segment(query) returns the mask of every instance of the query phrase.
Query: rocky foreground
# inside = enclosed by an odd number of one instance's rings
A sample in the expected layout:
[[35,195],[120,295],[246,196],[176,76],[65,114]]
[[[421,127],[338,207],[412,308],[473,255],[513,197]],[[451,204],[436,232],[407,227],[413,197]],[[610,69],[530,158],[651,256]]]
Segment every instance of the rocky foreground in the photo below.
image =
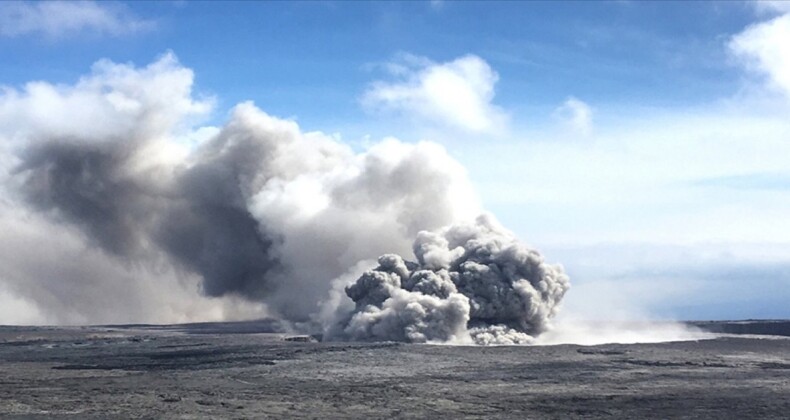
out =
[[[320,343],[309,337],[270,333],[272,326],[261,322],[180,326],[123,326],[64,328],[34,327],[0,327],[0,418],[301,418],[366,418],[373,417],[440,418],[675,418],[787,418],[790,408],[790,339],[777,336],[731,335],[708,340],[649,344],[582,346],[574,345],[540,346],[471,347],[378,343]],[[772,325],[780,330],[790,324],[786,322]],[[699,327],[715,330],[713,323]],[[742,332],[755,333],[740,325]]]

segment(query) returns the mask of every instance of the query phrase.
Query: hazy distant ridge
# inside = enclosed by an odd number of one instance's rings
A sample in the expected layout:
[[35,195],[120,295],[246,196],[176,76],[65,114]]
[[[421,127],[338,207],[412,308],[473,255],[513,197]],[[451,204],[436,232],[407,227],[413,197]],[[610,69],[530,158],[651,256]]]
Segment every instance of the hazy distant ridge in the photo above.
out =
[[768,335],[783,336],[790,336],[790,320],[742,320],[738,321],[691,321],[686,323],[690,325],[707,331],[717,333],[740,334]]

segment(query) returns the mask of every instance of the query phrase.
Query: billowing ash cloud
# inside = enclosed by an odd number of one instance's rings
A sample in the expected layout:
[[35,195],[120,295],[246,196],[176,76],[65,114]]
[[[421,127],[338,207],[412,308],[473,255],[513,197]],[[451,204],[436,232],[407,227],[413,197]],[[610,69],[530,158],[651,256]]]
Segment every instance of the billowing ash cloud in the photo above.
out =
[[[7,89],[0,94],[0,247],[0,303],[29,312],[18,316],[0,311],[0,323],[28,322],[51,323],[176,322],[275,316],[303,329],[334,324],[327,338],[426,341],[524,342],[544,330],[567,286],[567,278],[485,216],[469,224],[481,210],[463,168],[439,145],[427,142],[409,144],[390,138],[356,152],[337,138],[316,132],[303,133],[295,122],[271,117],[251,103],[237,104],[222,127],[194,127],[211,109],[211,100],[192,97],[192,74],[170,54],[144,68],[101,61],[73,86],[31,82],[20,91]],[[397,256],[381,257],[378,271],[368,272],[344,295],[341,289],[379,255],[408,252],[415,236],[417,263],[407,263]],[[346,324],[336,325],[338,314],[345,316]]]
[[0,164],[3,168],[0,201],[0,226],[6,234],[0,236],[0,300],[33,309],[41,323],[116,322],[167,322],[240,317],[275,316],[298,322],[316,321],[318,305],[326,303],[333,281],[351,268],[386,252],[405,252],[418,231],[442,227],[480,212],[477,200],[461,166],[439,145],[426,142],[408,144],[388,138],[358,153],[331,135],[302,132],[294,122],[269,116],[249,102],[235,106],[224,126],[192,128],[211,108],[211,101],[194,99],[191,92],[193,74],[169,54],[143,69],[102,61],[95,65],[92,73],[70,86],[37,82],[0,94]]
[[266,274],[275,263],[266,255],[272,242],[247,209],[243,178],[255,176],[255,171],[236,162],[234,153],[245,154],[246,159],[254,159],[256,154],[235,150],[245,146],[224,144],[224,138],[220,136],[205,148],[195,162],[186,162],[174,167],[163,166],[140,172],[130,170],[133,159],[140,159],[146,151],[143,144],[122,141],[101,143],[53,139],[27,148],[16,174],[24,178],[22,191],[30,203],[40,210],[55,211],[60,218],[79,227],[97,245],[109,253],[128,259],[138,259],[155,250],[162,251],[177,265],[202,276],[204,291],[210,296],[220,296],[230,292],[257,297],[266,286]]
[[559,303],[569,286],[569,280],[560,266],[546,264],[541,255],[521,244],[488,215],[482,215],[473,223],[460,223],[436,232],[420,231],[413,248],[417,262],[406,261],[398,255],[388,254],[380,257],[378,267],[365,273],[354,283],[345,288],[346,294],[356,303],[350,313],[339,313],[339,320],[329,326],[327,336],[331,339],[366,340],[387,340],[417,342],[473,342],[479,344],[529,344],[533,338],[547,329],[550,318],[555,315]]

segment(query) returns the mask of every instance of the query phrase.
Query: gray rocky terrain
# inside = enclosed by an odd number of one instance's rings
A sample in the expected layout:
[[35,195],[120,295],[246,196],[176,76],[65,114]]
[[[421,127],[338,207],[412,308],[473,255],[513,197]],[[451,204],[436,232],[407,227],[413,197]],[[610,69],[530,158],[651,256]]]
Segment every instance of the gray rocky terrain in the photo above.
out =
[[708,340],[644,344],[473,347],[384,343],[321,343],[310,337],[268,332],[277,326],[259,322],[178,326],[34,327],[0,327],[0,418],[386,418],[607,418],[787,418],[790,413],[790,339],[775,336],[729,335]]

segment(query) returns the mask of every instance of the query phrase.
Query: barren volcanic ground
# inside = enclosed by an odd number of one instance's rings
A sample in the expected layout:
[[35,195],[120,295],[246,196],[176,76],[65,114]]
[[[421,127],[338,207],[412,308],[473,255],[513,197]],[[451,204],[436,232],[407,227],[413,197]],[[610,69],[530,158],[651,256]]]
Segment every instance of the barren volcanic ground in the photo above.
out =
[[468,347],[382,343],[335,343],[301,342],[282,334],[260,333],[273,327],[265,322],[174,326],[123,326],[64,328],[34,327],[0,327],[0,418],[184,418],[211,417],[232,418],[301,417],[305,418],[370,417],[460,418],[588,418],[611,417],[644,418],[788,418],[790,414],[790,338],[730,335],[710,340],[650,344],[583,346],[576,345],[501,347]]

